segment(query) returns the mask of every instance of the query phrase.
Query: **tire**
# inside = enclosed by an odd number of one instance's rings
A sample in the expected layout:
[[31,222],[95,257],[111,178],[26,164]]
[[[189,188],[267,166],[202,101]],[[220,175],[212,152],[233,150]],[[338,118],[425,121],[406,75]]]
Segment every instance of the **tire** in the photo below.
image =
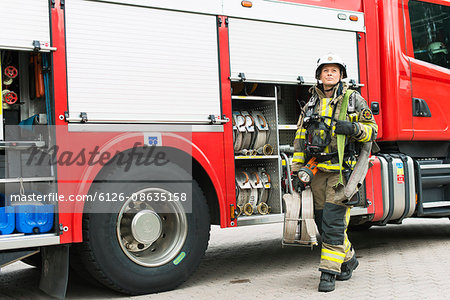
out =
[[357,225],[351,225],[349,226],[349,230],[354,231],[363,231],[368,230],[374,225],[370,222],[366,222],[368,223],[365,223]]
[[80,243],[75,244],[71,245],[69,255],[69,263],[70,267],[69,272],[69,280],[75,280],[82,283],[83,285],[87,285],[95,287],[103,287],[103,285],[94,278],[86,269],[84,265],[81,260],[80,252],[82,248]]
[[192,212],[188,212],[190,207],[181,201],[161,204],[168,211],[158,212],[157,203],[129,201],[112,203],[111,207],[112,211],[108,213],[97,213],[91,210],[102,203],[95,203],[86,209],[83,218],[83,242],[78,253],[80,260],[86,269],[97,281],[110,288],[123,293],[134,295],[160,292],[173,289],[188,279],[197,268],[208,244],[210,227],[209,213],[204,194],[195,180],[188,180],[193,177],[178,166],[169,162],[164,167],[148,166],[137,166],[126,172],[118,167],[108,174],[107,181],[95,185],[90,191],[91,195],[96,192],[121,193],[125,195],[159,193],[183,193],[183,188],[176,182],[182,181],[192,187]]

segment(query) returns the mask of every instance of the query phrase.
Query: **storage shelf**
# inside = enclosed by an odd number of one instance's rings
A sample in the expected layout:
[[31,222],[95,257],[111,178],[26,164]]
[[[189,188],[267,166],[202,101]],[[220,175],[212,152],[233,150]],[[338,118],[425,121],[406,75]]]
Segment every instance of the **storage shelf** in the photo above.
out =
[[[277,80],[273,79],[257,78],[246,78],[245,82],[257,83],[274,84],[272,85],[279,84],[290,85],[294,85],[296,86],[300,84],[300,80]],[[236,77],[230,76],[230,80],[234,82],[242,82],[242,78],[237,76]],[[303,85],[308,85],[312,86],[312,85],[316,84],[316,81],[306,81],[301,84]]]
[[[242,96],[232,95],[232,105],[234,111],[259,112],[264,115],[270,131],[266,143],[272,145],[273,149],[272,155],[265,155],[261,154],[251,155],[245,155],[241,153],[235,153],[235,163],[236,173],[245,172],[249,174],[257,172],[258,173],[263,170],[270,175],[271,182],[270,193],[266,203],[271,207],[271,213],[264,215],[256,213],[250,216],[243,214],[236,219],[237,226],[242,226],[283,222],[284,216],[282,213],[281,190],[280,158],[278,148],[280,131],[278,130],[277,93],[277,87],[272,84],[265,86],[258,86],[255,92],[257,96]],[[285,123],[294,123],[286,121]]]
[[28,178],[0,178],[0,183],[9,183],[28,182],[50,182],[55,180],[55,177],[32,177]]
[[245,216],[247,215],[242,215],[237,218],[237,226],[255,225],[259,224],[278,223],[282,223],[284,220],[284,214],[280,213],[278,214],[257,215]]
[[263,155],[247,156],[243,156],[239,155],[241,156],[235,156],[235,159],[267,159],[276,159],[279,157],[276,155]]
[[0,149],[10,148],[14,148],[18,149],[22,148],[24,149],[28,149],[32,147],[36,147],[41,148],[45,146],[45,142],[43,141],[0,141]]
[[242,96],[232,95],[232,99],[235,100],[240,100],[247,101],[245,100],[260,101],[276,101],[276,97],[271,97],[253,96]]
[[278,127],[279,130],[297,130],[297,125],[281,124],[279,124]]

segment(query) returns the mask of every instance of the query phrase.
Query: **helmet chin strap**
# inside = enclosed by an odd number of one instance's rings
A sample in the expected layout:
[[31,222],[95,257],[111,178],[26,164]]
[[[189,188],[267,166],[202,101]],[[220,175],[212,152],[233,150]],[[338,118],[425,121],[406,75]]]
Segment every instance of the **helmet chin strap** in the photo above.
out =
[[[324,92],[328,92],[331,91],[342,82],[340,81],[334,85],[329,89],[325,89],[324,86],[323,88]],[[322,87],[323,85],[323,84],[322,82]]]

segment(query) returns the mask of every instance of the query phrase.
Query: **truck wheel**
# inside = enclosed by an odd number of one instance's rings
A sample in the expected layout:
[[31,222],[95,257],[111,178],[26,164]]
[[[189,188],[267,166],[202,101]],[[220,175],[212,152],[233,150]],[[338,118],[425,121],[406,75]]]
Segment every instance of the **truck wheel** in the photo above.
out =
[[368,223],[365,223],[357,225],[351,225],[349,226],[349,230],[354,231],[363,231],[368,230],[374,225],[370,222],[366,222]]
[[[110,208],[113,212],[104,213],[91,210],[83,215],[83,243],[79,254],[82,262],[89,273],[102,284],[117,291],[132,295],[159,292],[173,289],[185,281],[197,268],[208,244],[210,226],[209,213],[204,194],[196,181],[183,169],[172,163],[168,163],[165,167],[136,167],[126,172],[115,169],[107,178],[108,182],[99,183],[89,192],[106,193],[112,195],[116,193],[128,197],[128,200],[113,202]],[[130,197],[133,195],[166,194],[184,193],[182,186],[186,187],[186,181],[192,188],[192,197],[187,194],[187,201],[140,201],[138,197]],[[94,205],[97,210],[102,202]],[[190,200],[192,205],[186,205]]]

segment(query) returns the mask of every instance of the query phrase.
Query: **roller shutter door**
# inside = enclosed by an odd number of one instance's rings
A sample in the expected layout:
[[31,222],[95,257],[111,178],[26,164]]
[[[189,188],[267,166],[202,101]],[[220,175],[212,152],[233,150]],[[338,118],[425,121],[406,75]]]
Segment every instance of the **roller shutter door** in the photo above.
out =
[[313,83],[317,60],[320,56],[333,52],[341,56],[347,64],[348,78],[359,82],[357,43],[356,32],[343,31],[277,23],[230,18],[229,26],[230,56],[232,77],[237,77],[239,73],[244,73],[247,80],[254,79],[272,81],[296,81],[298,76],[302,76],[306,82]]
[[12,1],[2,0],[0,3],[0,10],[1,14],[0,21],[0,49],[22,50],[29,51],[34,50],[33,41],[39,41],[41,46],[42,50],[49,50],[50,48],[49,0],[30,0]]
[[144,123],[163,122],[188,123],[208,122],[209,115],[219,116],[221,112],[220,100],[216,17],[211,15],[188,13],[121,4],[116,4],[94,1],[72,0],[66,2],[66,41],[67,53],[69,121],[81,121],[81,113],[85,113],[89,122],[140,122]]

